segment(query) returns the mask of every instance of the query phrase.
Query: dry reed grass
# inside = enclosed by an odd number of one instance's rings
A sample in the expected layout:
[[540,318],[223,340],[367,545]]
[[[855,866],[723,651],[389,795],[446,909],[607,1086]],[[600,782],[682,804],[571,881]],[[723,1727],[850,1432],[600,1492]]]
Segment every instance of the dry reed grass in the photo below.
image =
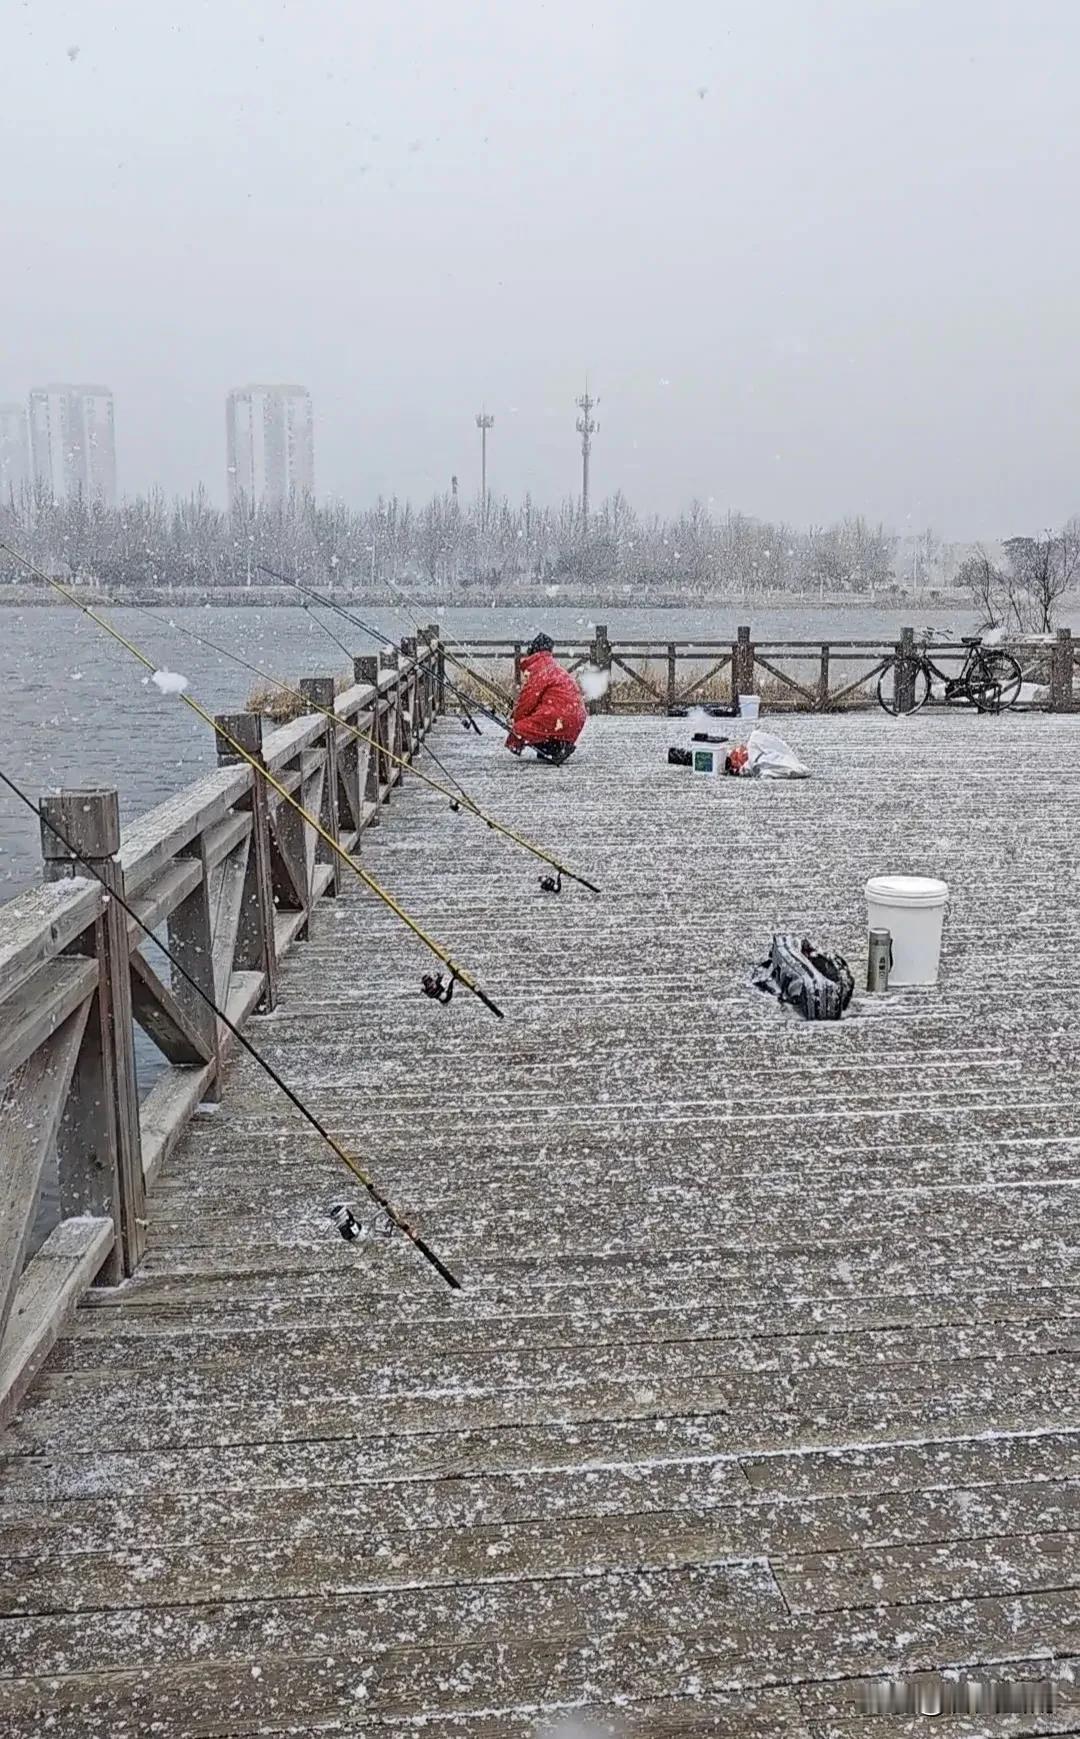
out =
[[[246,710],[253,712],[272,723],[282,725],[292,722],[312,710],[308,704],[298,692],[266,682],[255,687],[247,697]],[[339,695],[352,685],[347,677],[335,677],[334,694]]]

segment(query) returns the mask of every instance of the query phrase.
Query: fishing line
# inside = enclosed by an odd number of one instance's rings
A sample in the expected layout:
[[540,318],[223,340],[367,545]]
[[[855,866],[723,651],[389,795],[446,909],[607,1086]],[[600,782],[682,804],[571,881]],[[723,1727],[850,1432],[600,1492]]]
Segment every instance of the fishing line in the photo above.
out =
[[[323,608],[329,609],[366,634],[397,652],[399,648],[392,637],[366,623],[332,599],[324,598],[301,583],[260,562],[257,568],[282,583],[291,587]],[[503,729],[510,730],[506,721],[468,697],[451,679],[445,678],[446,685],[462,707],[467,727],[482,735],[473,717],[473,710],[480,711],[493,718]],[[478,674],[464,667],[477,682],[485,681]],[[505,699],[500,690],[494,689],[500,701]],[[414,628],[419,626],[414,619]]]
[[93,863],[81,857],[68,837],[0,767],[0,780],[40,821],[67,851],[73,861],[83,866],[127,916],[132,920],[166,957],[172,966],[243,1048],[265,1072],[294,1107],[363,1186],[371,1199],[394,1227],[404,1233],[428,1262],[453,1289],[461,1289],[461,1283],[425,1240],[392,1205],[357,1159],[343,1147],[268,1061],[165,944],[161,942],[128,901],[109,885]]
[[347,645],[330,629],[328,625],[319,618],[313,615],[311,605],[305,600],[301,607],[305,610],[315,625],[328,635],[351,662],[353,655]]
[[[390,760],[447,798],[456,812],[463,806],[492,830],[504,836],[556,870],[560,877],[565,876],[597,894],[601,892],[597,885],[566,867],[550,853],[487,814],[450,770],[446,768],[425,742],[422,746],[456,790],[449,790],[412,763],[383,746],[371,735],[267,670],[192,629],[168,617],[167,624],[169,628],[260,678],[301,703],[305,710],[319,713],[355,738],[387,756]],[[132,605],[134,609],[154,620],[157,627],[161,625],[147,606]]]
[[[464,797],[468,796],[457,777],[445,766],[425,739],[421,739],[419,745],[427,754],[446,779],[450,781]],[[360,740],[366,741],[376,748],[382,747],[382,751],[403,766],[408,766],[410,771],[418,772],[413,763],[406,763],[383,746],[378,744],[375,739],[344,720],[338,720],[342,725],[351,731]],[[312,705],[302,693],[296,690],[260,667],[246,665],[244,666],[271,682],[287,693],[296,695],[308,705]],[[325,632],[336,645],[352,660],[352,655],[343,643],[321,619],[312,613],[311,606],[305,602],[301,607],[307,612],[311,621]],[[173,622],[169,623],[178,633],[194,633]],[[214,648],[227,657],[234,657],[234,661],[240,663],[246,662],[220,648]],[[211,641],[202,643],[212,645]],[[423,774],[418,773],[419,777],[424,778]]]
[[[191,694],[181,691],[179,697],[233,752],[238,759],[251,767],[254,775],[260,777],[308,824],[330,849],[444,965],[456,980],[461,983],[500,1020],[504,1013],[469,973],[455,962],[447,950],[422,927],[374,877],[349,855],[329,831],[299,803],[275,775],[238,743]],[[43,572],[0,538],[0,547],[124,647],[153,676],[158,669],[150,659],[112,624],[82,602],[62,584]]]
[[[512,704],[512,698],[496,683],[471,667],[464,659],[457,658],[448,648],[444,648],[453,662],[476,682],[487,688],[504,707]],[[396,580],[387,575],[387,583],[401,596],[406,607],[406,612],[411,618],[415,628],[419,623],[419,606]],[[458,636],[448,629],[450,637],[463,653],[468,649]]]

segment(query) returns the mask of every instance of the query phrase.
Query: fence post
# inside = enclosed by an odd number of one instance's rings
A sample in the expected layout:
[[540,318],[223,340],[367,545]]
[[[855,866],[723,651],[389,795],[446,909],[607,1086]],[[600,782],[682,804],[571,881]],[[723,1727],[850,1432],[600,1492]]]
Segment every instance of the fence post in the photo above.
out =
[[[275,910],[272,888],[267,790],[265,782],[252,767],[250,793],[247,802],[252,818],[252,832],[235,951],[236,964],[242,969],[262,972],[266,986],[258,1008],[268,1010],[276,1006],[278,977],[275,926]],[[252,713],[215,715],[215,724],[259,765],[262,761],[263,717]],[[222,765],[247,763],[220,734],[217,739],[218,762]]]
[[441,659],[440,646],[440,632],[438,624],[428,624],[425,630],[428,656],[425,668],[426,674],[427,696],[426,722],[429,727],[433,723],[441,708],[439,688],[439,671]]
[[740,694],[748,694],[754,692],[754,651],[751,641],[751,626],[738,626],[737,631],[737,639],[732,648],[732,702],[737,707]]
[[676,643],[670,641],[667,645],[667,708],[669,715],[673,712],[676,702],[677,684]]
[[[61,1216],[102,1215],[112,1219],[117,1237],[100,1277],[108,1284],[134,1272],[145,1248],[145,1194],[134,1049],[127,916],[115,900],[108,900],[101,916],[78,950],[96,954],[99,965],[98,987],[57,1140]],[[48,883],[83,874],[83,863],[90,863],[108,890],[124,896],[124,872],[115,858],[120,846],[119,804],[116,790],[67,790],[40,800],[43,876]],[[52,820],[74,849],[74,856],[45,823]]]
[[436,687],[436,700],[438,712],[442,714],[446,712],[446,697],[445,648],[440,631],[437,648]]
[[400,643],[402,658],[413,662],[413,668],[401,677],[405,687],[403,704],[400,711],[401,721],[407,726],[407,745],[403,751],[410,760],[414,757],[419,741],[419,676],[417,663],[418,653],[418,640],[414,637],[403,637]]
[[[206,860],[204,841],[202,835],[178,852],[178,857],[192,859],[200,864],[201,876],[195,887],[169,915],[166,922],[169,947],[184,968],[212,1001],[215,996],[214,954],[214,927],[210,901],[210,869]],[[207,1045],[215,1062],[215,1075],[204,1091],[204,1099],[216,1101],[221,1093],[216,1072],[218,1057],[218,1024],[216,1015],[186,979],[177,974],[172,981],[173,994],[196,1031]]]
[[1050,708],[1054,712],[1071,711],[1073,683],[1073,662],[1074,652],[1071,627],[1058,628],[1056,641],[1051,650]]
[[[323,826],[336,843],[339,839],[338,741],[336,715],[333,720],[325,717],[326,755],[322,800],[319,818]],[[300,692],[318,709],[334,715],[335,699],[335,682],[332,676],[302,678],[298,685]],[[331,876],[325,891],[328,897],[337,897],[340,885],[339,875],[340,861],[336,853],[321,839],[316,839],[315,862],[330,866]]]
[[898,661],[896,672],[896,700],[898,712],[905,713],[909,712],[914,708],[915,686],[915,630],[910,627],[903,627],[896,650]]
[[826,643],[821,646],[821,651],[817,701],[818,709],[823,712],[828,710],[830,691],[830,645]]
[[[383,740],[378,691],[379,667],[379,655],[367,654],[354,657],[354,677],[357,684],[370,686],[376,691],[371,710],[371,724],[369,734],[374,741],[367,762],[367,773],[364,788],[358,793],[361,807],[368,803],[373,805],[372,814],[368,825],[380,825],[381,788],[384,764],[384,756],[380,746]],[[362,816],[359,823],[362,829],[363,823]]]
[[[385,788],[385,801],[388,805],[400,770],[390,758],[391,754],[401,755],[401,735],[400,678],[389,691],[385,699],[380,695],[377,736],[382,748],[380,752],[380,782]],[[396,648],[387,648],[379,654],[380,675],[388,671],[399,672],[399,656]]]
[[610,689],[612,662],[612,652],[606,625],[595,623],[593,640],[590,649],[590,661],[594,668],[607,673],[608,683],[598,701],[590,704],[590,711],[608,713],[611,709]]

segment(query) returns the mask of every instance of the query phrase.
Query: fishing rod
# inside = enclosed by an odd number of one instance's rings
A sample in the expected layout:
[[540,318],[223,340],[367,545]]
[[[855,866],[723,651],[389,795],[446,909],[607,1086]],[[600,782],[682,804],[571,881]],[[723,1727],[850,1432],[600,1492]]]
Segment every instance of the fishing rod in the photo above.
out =
[[342,640],[337,636],[321,618],[314,616],[312,612],[312,607],[308,601],[304,600],[301,607],[318,628],[330,637],[335,644],[351,661],[352,653]]
[[[598,894],[602,891],[596,884],[573,871],[544,849],[486,813],[449,769],[445,768],[425,742],[423,746],[456,790],[451,790],[410,762],[379,743],[376,738],[264,668],[233,652],[219,643],[169,618],[168,625],[173,631],[195,642],[261,679],[302,704],[305,710],[320,713],[354,738],[383,753],[395,764],[416,777],[448,799],[453,810],[458,813],[462,806],[490,829],[504,836],[556,870],[558,878],[565,877]],[[156,620],[152,612],[144,605],[129,606]],[[554,884],[549,888],[545,877],[545,891],[561,891],[561,887]]]
[[[362,631],[380,640],[396,652],[400,649],[393,638],[367,625],[354,615],[332,601],[325,599],[285,576],[276,576],[325,608],[331,609]],[[511,727],[507,720],[491,708],[466,696],[452,681],[446,678],[446,685],[457,698],[465,714],[464,724],[479,735],[483,734],[476,724],[472,713],[477,712],[490,719],[509,734]],[[307,610],[313,621],[350,657],[349,650],[321,619],[312,614],[310,604],[301,606]],[[424,747],[428,753],[432,753],[425,742]],[[272,569],[263,569],[270,574]]]
[[[299,592],[304,598],[332,611],[370,637],[398,652],[399,648],[395,640],[384,632],[369,625],[331,599],[325,599],[298,581],[283,574],[264,563],[257,563],[258,569]],[[464,713],[463,725],[478,735],[483,734],[476,723],[469,701],[460,688],[448,679],[444,679],[447,686],[457,699]]]
[[[455,983],[460,982],[499,1019],[503,1018],[503,1011],[469,973],[454,960],[448,951],[420,925],[378,881],[348,854],[329,830],[299,802],[282,782],[235,739],[194,696],[186,692],[178,689],[179,697],[230,749],[237,759],[251,766],[254,777],[259,777],[314,830],[332,852],[441,962],[450,973],[450,994]],[[80,600],[67,587],[44,572],[0,538],[0,548],[120,644],[152,677],[159,674],[154,662],[106,619]],[[424,980],[424,994],[434,995]]]
[[[311,621],[326,633],[333,643],[341,649],[352,662],[352,653],[320,617],[314,615],[310,605],[305,601],[301,607],[307,612]],[[421,739],[421,746],[441,772],[463,795],[467,795],[459,780],[445,766],[426,741]],[[260,667],[245,663],[245,667],[281,688],[306,702],[307,698],[301,692],[292,688]],[[374,738],[341,720],[340,722],[353,732],[358,739],[371,743],[374,747],[379,748],[393,760],[400,760],[383,745],[378,744]],[[210,646],[227,658],[233,657],[234,662],[246,663],[224,649],[204,640],[202,643]],[[185,633],[196,639],[200,638],[191,631],[172,621],[170,623],[178,632]],[[401,761],[402,766],[407,766],[419,776],[424,777],[412,764]],[[480,735],[479,729],[472,720],[474,730]]]
[[[458,658],[444,645],[444,650],[453,663],[470,676],[472,680],[486,688],[503,705],[509,704],[512,698],[496,683],[473,668],[462,658]],[[387,582],[401,597],[414,626],[419,624],[419,606],[396,580],[387,575]],[[463,653],[466,649],[464,643],[450,628],[445,630]]]
[[[87,870],[108,895],[168,959],[172,967],[266,1074],[348,1170],[356,1177],[380,1211],[386,1224],[406,1235],[420,1253],[452,1289],[461,1289],[461,1283],[416,1229],[393,1206],[363,1166],[339,1142],[197,980],[126,899],[109,884],[93,862],[81,857],[63,830],[40,809],[31,796],[0,768],[0,780],[40,821],[61,844],[74,862]],[[356,1241],[361,1229],[346,1206],[338,1205],[328,1215],[347,1240]]]

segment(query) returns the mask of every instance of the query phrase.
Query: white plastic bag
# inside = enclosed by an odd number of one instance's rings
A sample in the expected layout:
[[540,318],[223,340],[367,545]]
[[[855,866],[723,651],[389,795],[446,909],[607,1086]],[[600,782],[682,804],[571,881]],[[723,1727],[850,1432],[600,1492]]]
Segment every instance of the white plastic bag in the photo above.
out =
[[769,732],[756,728],[751,733],[747,742],[747,763],[745,772],[751,776],[774,779],[787,779],[806,778],[810,776],[809,769],[797,758],[783,739]]

